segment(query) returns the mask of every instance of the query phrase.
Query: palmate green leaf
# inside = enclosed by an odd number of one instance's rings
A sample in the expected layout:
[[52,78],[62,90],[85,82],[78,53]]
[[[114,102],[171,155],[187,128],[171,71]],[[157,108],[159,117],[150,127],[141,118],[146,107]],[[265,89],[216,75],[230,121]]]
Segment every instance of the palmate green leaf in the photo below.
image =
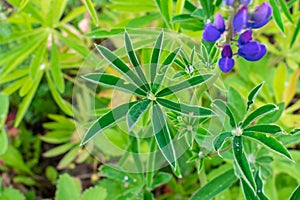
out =
[[23,31],[19,31],[15,33],[13,33],[7,36],[4,36],[0,35],[0,44],[7,43],[14,41],[23,39],[33,36],[33,37],[37,36],[42,33],[42,32],[46,30],[42,28],[37,28],[35,29]]
[[172,176],[171,174],[163,172],[159,172],[155,177],[152,184],[151,188],[154,189],[164,184],[166,184],[171,180]]
[[35,81],[30,89],[29,93],[26,95],[19,106],[19,108],[16,117],[15,124],[13,124],[17,127],[21,122],[29,107],[36,92],[41,80],[43,76],[43,72],[41,71],[40,71],[37,76]]
[[147,94],[146,92],[132,84],[127,82],[124,80],[120,78],[109,74],[103,73],[92,73],[90,74],[84,75],[83,78],[89,81],[102,85],[109,87],[119,89],[117,90],[123,91],[129,93],[135,94],[139,96],[146,96]]
[[4,154],[7,150],[8,146],[8,137],[5,129],[1,127],[0,128],[0,156]]
[[[154,189],[152,187],[153,183],[153,179],[155,172],[155,162],[156,154],[154,153],[150,153],[147,159],[147,167],[146,180],[146,184],[147,188],[152,189],[150,190]],[[149,142],[149,152],[153,152],[155,151],[157,147],[155,142],[155,138],[153,137],[152,137]]]
[[264,184],[261,177],[261,171],[260,168],[255,177],[256,187],[257,185],[257,190],[256,192],[260,200],[269,200],[269,198],[265,195],[264,190]]
[[130,108],[128,112],[126,117],[127,125],[129,129],[130,130],[131,130],[143,115],[148,109],[151,101],[149,99],[145,99],[138,102]]
[[22,0],[19,6],[19,9],[20,11],[28,4],[29,0]]
[[92,124],[84,136],[82,140],[80,145],[82,146],[84,145],[94,137],[98,134],[102,132],[104,130],[114,125],[120,120],[124,118],[131,107],[137,103],[137,100],[136,102],[132,102],[123,104],[115,108],[103,115]]
[[260,143],[274,151],[286,157],[291,160],[293,160],[290,154],[283,144],[282,145],[279,141],[269,134],[267,134],[256,132],[246,131],[244,132],[243,132],[242,136],[244,136],[259,142]]
[[0,93],[0,106],[1,104],[0,111],[0,130],[2,129],[5,123],[6,119],[9,109],[9,98],[6,94]]
[[123,62],[120,58],[104,46],[96,45],[96,47],[102,56],[119,72],[125,77],[130,80],[130,82],[138,87],[141,87],[146,93],[147,91],[147,90],[144,85],[140,78]]
[[248,115],[246,119],[244,121],[242,125],[242,128],[244,128],[251,124],[251,122],[252,122],[256,119],[265,115],[273,111],[278,110],[278,109],[277,105],[273,104],[267,104],[258,108]]
[[135,71],[138,75],[139,77],[142,81],[145,86],[146,86],[147,90],[150,90],[150,86],[148,85],[146,77],[144,73],[137,57],[133,48],[132,43],[130,37],[127,32],[126,30],[124,35],[125,39],[125,45],[128,57],[129,57],[130,61],[133,66]]
[[300,185],[298,185],[298,186],[293,192],[289,198],[289,200],[299,200],[300,198]]
[[209,0],[200,0],[202,7],[206,15],[206,18],[209,19],[213,14],[214,10],[213,1]]
[[166,25],[169,29],[172,29],[172,25],[170,23],[172,16],[173,7],[173,3],[172,0],[155,0],[156,4],[157,8],[158,7],[164,21]]
[[58,89],[60,93],[63,93],[65,89],[65,86],[62,71],[60,67],[59,58],[59,53],[58,48],[54,40],[54,36],[52,36],[52,40],[51,55],[51,62],[50,60],[51,67],[51,71],[55,84]]
[[296,25],[295,31],[294,31],[290,45],[291,48],[294,44],[300,31],[300,16]]
[[291,14],[287,5],[287,2],[284,0],[279,0],[279,3],[282,10],[285,15],[289,21],[293,24],[294,22]]
[[280,118],[284,110],[285,106],[285,102],[283,102],[278,104],[277,103],[278,109],[279,110],[276,110],[267,114],[260,118],[257,122],[257,124],[269,124],[277,122]]
[[275,125],[254,125],[256,126],[251,126],[245,129],[244,130],[244,131],[248,131],[259,132],[264,133],[275,134],[283,131],[281,129],[279,126]]
[[229,170],[217,177],[212,180],[197,191],[196,191],[190,199],[191,200],[207,200],[211,199],[223,191],[230,187],[233,183],[237,181],[237,177],[236,177],[233,169],[231,169]]
[[49,150],[44,153],[43,154],[44,157],[54,157],[62,154],[65,153],[74,146],[74,144],[70,142],[71,143],[67,143],[53,148]]
[[30,70],[30,76],[31,80],[35,80],[36,77],[39,69],[40,69],[41,66],[43,66],[42,62],[45,54],[46,52],[46,45],[41,45],[36,51],[34,54],[34,57],[31,63]]
[[72,163],[73,163],[76,158],[78,155],[78,151],[80,147],[78,146],[73,147],[69,152],[68,150],[68,152],[59,162],[57,166],[57,170],[58,169],[60,170],[65,168],[67,167]]
[[214,112],[212,110],[202,107],[193,105],[189,105],[181,103],[177,103],[166,99],[158,98],[155,100],[162,106],[166,108],[182,114],[191,117],[205,117],[214,116]]
[[228,101],[227,101],[229,105],[233,108],[232,112],[234,112],[235,111],[237,116],[236,116],[235,120],[237,121],[241,121],[243,118],[246,112],[246,107],[244,99],[242,97],[237,90],[232,87],[229,87],[228,92]]
[[242,178],[241,179],[241,183],[245,200],[260,200],[259,198],[254,192],[250,185]]
[[234,159],[242,175],[245,179],[248,184],[249,184],[253,191],[256,191],[256,185],[251,171],[250,166],[247,159],[245,155],[242,141],[242,137],[238,136],[235,136],[233,139],[233,151]]
[[159,69],[158,73],[155,78],[154,81],[154,83],[152,87],[152,91],[154,94],[158,91],[161,86],[161,85],[163,82],[167,72],[169,68],[173,63],[181,48],[182,47],[179,47],[169,54],[163,62]]
[[283,34],[285,33],[283,21],[281,15],[281,13],[279,9],[279,6],[276,0],[270,0],[270,3],[273,9],[273,18],[276,24],[279,28]]
[[13,81],[15,82],[16,80],[21,78],[22,77],[26,76],[28,73],[28,68],[24,68],[26,69],[16,69],[8,75],[0,79],[0,84],[8,83],[9,82]]
[[226,114],[229,118],[231,127],[234,128],[236,128],[236,123],[233,115],[231,110],[225,102],[221,100],[218,99],[214,101],[213,104],[219,109]]
[[70,103],[63,99],[57,90],[55,86],[55,84],[51,78],[49,72],[46,72],[46,76],[48,85],[51,93],[54,100],[57,104],[62,110],[65,113],[70,116],[73,116],[72,107]]
[[231,132],[224,132],[220,134],[214,139],[213,144],[216,151],[219,151],[222,147],[224,143],[225,143],[227,139],[233,136]]
[[79,7],[73,8],[71,12],[70,12],[60,21],[59,25],[63,25],[69,23],[67,22],[71,21],[82,14],[86,11],[86,7],[85,6],[81,6]]
[[199,85],[204,83],[214,75],[211,74],[203,74],[205,75],[201,75],[195,76],[193,77],[183,81],[179,83],[165,88],[158,92],[156,96],[158,97],[162,97],[176,93],[180,91],[188,89]]
[[262,87],[264,83],[263,81],[262,83],[258,85],[250,91],[249,95],[248,95],[247,110],[248,111],[251,107],[253,105],[254,101],[256,98]]
[[97,13],[94,7],[92,0],[85,0],[83,1],[88,11],[91,16],[92,20],[95,25],[98,25],[98,20]]
[[153,48],[150,61],[150,73],[151,87],[154,82],[154,80],[156,76],[158,67],[159,67],[159,62],[161,54],[163,41],[164,37],[164,31],[162,31],[157,38],[157,39]]
[[152,126],[154,131],[156,142],[161,152],[168,162],[173,168],[174,169],[176,169],[176,156],[174,146],[172,140],[167,123],[164,115],[163,112],[158,104],[154,103],[152,109]]

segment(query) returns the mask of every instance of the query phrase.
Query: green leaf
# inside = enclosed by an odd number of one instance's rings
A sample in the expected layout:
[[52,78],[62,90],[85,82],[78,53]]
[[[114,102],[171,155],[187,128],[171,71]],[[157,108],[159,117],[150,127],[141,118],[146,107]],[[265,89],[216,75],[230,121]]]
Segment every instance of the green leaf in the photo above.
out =
[[[96,47],[102,56],[119,72],[125,77],[130,80],[132,81],[130,82],[138,87],[144,88],[144,85],[140,79],[124,62],[116,55],[108,49],[106,47],[102,46],[96,45]],[[147,89],[142,89],[146,92],[147,92]]]
[[57,104],[62,110],[64,112],[68,115],[71,116],[73,116],[72,107],[70,103],[63,99],[57,90],[54,83],[53,82],[48,72],[47,71],[46,76],[49,88],[53,98]]
[[69,199],[76,200],[80,200],[81,185],[79,180],[74,178],[69,175],[65,173],[66,174],[60,175],[59,179],[57,183],[57,188],[55,198],[57,200],[64,200]]
[[84,145],[94,137],[106,129],[116,124],[116,122],[124,118],[129,110],[136,102],[129,102],[131,103],[126,103],[119,106],[115,108],[103,115],[93,123],[91,127],[89,127],[88,131],[87,131],[82,140],[80,145],[82,146]]
[[60,93],[63,93],[65,89],[65,86],[62,72],[60,67],[59,58],[59,53],[57,45],[56,45],[54,40],[54,36],[52,36],[52,40],[51,57],[51,71],[55,84],[57,87]]
[[190,199],[191,200],[201,200],[199,199],[207,200],[211,199],[220,193],[228,188],[235,182],[236,182],[237,178],[235,175],[234,170],[231,169],[229,170],[217,177],[212,180],[197,191],[196,191]]
[[35,80],[35,79],[37,75],[39,70],[43,70],[43,66],[45,66],[46,65],[42,64],[43,59],[46,52],[46,45],[41,45],[36,51],[30,67],[30,76],[31,80]]
[[163,172],[159,172],[154,178],[151,188],[154,189],[164,184],[166,184],[171,180],[172,176],[171,174]]
[[33,84],[30,91],[29,92],[24,98],[19,106],[19,107],[16,118],[14,126],[15,124],[16,128],[21,122],[29,107],[35,94],[37,90],[41,80],[43,76],[43,72],[40,71],[36,78],[36,79]]
[[234,111],[237,113],[237,117],[234,119],[237,121],[241,121],[243,118],[246,112],[246,107],[244,99],[242,97],[239,92],[232,87],[229,87],[228,92],[228,101],[227,101],[229,105],[231,105],[234,110],[231,111],[235,112]]
[[269,200],[269,198],[265,195],[264,190],[264,184],[261,177],[261,170],[259,170],[256,175],[255,180],[257,188],[257,191],[256,192],[260,200]]
[[64,156],[59,162],[57,166],[57,170],[58,168],[59,170],[67,168],[71,163],[73,163],[76,158],[78,154],[79,146],[76,146],[72,149],[65,155]]
[[118,35],[124,32],[124,28],[116,28],[112,29],[108,30],[110,31],[101,29],[100,30],[96,30],[86,34],[85,36],[87,37],[98,38],[108,38],[112,37],[116,35]]
[[231,132],[224,132],[220,134],[214,139],[213,143],[214,147],[214,149],[217,151],[219,151],[222,147],[224,143],[225,143],[227,139],[233,136]]
[[48,17],[52,17],[52,23],[57,24],[60,20],[63,14],[63,13],[65,10],[68,0],[52,0],[51,2],[49,14],[53,15]]
[[285,89],[285,85],[287,74],[287,69],[284,63],[281,63],[276,70],[273,81],[274,94],[276,101],[277,102],[278,102],[282,101],[284,89]]
[[214,7],[212,3],[214,2],[210,0],[200,0],[202,7],[206,15],[206,19],[207,17],[208,19],[212,16],[214,11]]
[[197,8],[191,15],[191,16],[196,17],[200,19],[205,19],[206,15],[205,17],[206,14],[203,8]]
[[293,160],[290,154],[283,144],[282,145],[279,141],[269,134],[260,133],[256,132],[244,131],[246,132],[243,132],[242,136],[244,136],[259,142],[272,150],[286,157],[291,160]]
[[250,185],[242,178],[241,179],[241,183],[245,200],[261,200],[256,195]]
[[270,3],[273,9],[273,19],[274,19],[276,24],[279,28],[280,30],[283,34],[285,33],[283,21],[281,15],[281,13],[279,9],[279,6],[276,0],[270,0]]
[[94,186],[96,187],[93,187],[86,189],[82,195],[82,196],[81,200],[93,200],[91,199],[100,200],[105,200],[107,196],[107,192],[106,189],[98,186]]
[[141,80],[146,87],[148,92],[150,89],[149,85],[148,85],[146,77],[143,71],[135,52],[133,48],[132,43],[130,37],[127,32],[126,30],[124,35],[125,39],[125,45],[127,53],[131,63],[133,66],[135,70],[135,71],[138,75]]
[[138,101],[137,103],[130,108],[128,112],[126,117],[127,125],[130,131],[133,128],[139,120],[148,109],[151,101],[149,99],[145,99],[145,100]]
[[300,199],[300,185],[297,186],[297,187],[293,192],[289,198],[289,200],[296,200]]
[[247,159],[245,155],[242,141],[242,137],[238,136],[237,136],[233,138],[233,151],[234,159],[242,175],[246,180],[248,184],[250,184],[252,190],[255,191],[256,191],[256,185],[251,171],[250,166]]
[[242,128],[244,128],[251,124],[251,122],[252,122],[256,119],[265,115],[271,112],[280,109],[274,104],[267,104],[258,108],[248,115],[246,119],[244,121],[242,125]]
[[245,129],[244,130],[244,131],[248,131],[259,132],[264,133],[275,134],[281,132],[282,132],[282,131],[280,127],[276,125],[253,125],[255,126],[251,126]]
[[248,111],[251,107],[254,102],[254,101],[256,98],[262,87],[264,83],[263,81],[262,83],[258,85],[250,91],[249,95],[248,95],[247,110]]
[[150,65],[150,71],[151,85],[153,84],[157,73],[157,69],[159,66],[159,62],[161,54],[163,41],[164,37],[164,31],[162,31],[157,38],[157,39],[153,48],[151,56]]
[[180,91],[188,89],[199,85],[206,82],[206,81],[212,77],[212,74],[203,74],[205,75],[201,75],[195,76],[193,77],[183,81],[179,83],[165,88],[158,92],[156,96],[158,97],[162,97],[179,92]]
[[214,116],[214,114],[212,110],[202,107],[198,106],[185,104],[181,103],[176,103],[167,99],[157,98],[156,101],[161,105],[166,108],[190,117],[205,117]]
[[86,11],[86,7],[85,6],[81,6],[79,7],[73,8],[72,11],[71,11],[60,21],[60,25],[62,25],[66,24],[70,21],[71,21],[76,18],[82,14]]
[[300,17],[299,17],[295,30],[292,37],[291,44],[290,42],[290,46],[291,48],[294,44],[296,40],[300,30]]
[[155,94],[159,89],[164,80],[165,77],[167,73],[169,68],[173,63],[181,48],[182,47],[179,47],[169,54],[163,62],[159,69],[158,73],[155,78],[154,83],[152,87],[152,92]]
[[284,110],[285,104],[284,102],[278,104],[277,105],[279,109],[269,113],[260,118],[257,123],[260,124],[268,124],[277,122],[280,118]]
[[164,21],[166,25],[169,29],[172,29],[172,26],[170,25],[171,17],[172,19],[173,4],[172,0],[155,0],[157,7],[158,7]]
[[293,24],[294,22],[291,14],[287,5],[287,2],[284,0],[279,0],[279,3],[282,10],[285,15],[289,21]]
[[75,145],[72,143],[65,143],[65,144],[52,148],[44,153],[43,154],[44,157],[54,157],[62,154],[65,153]]
[[176,169],[176,156],[174,146],[172,140],[167,123],[164,115],[160,107],[160,106],[155,103],[152,108],[152,125],[155,136],[156,142],[161,152],[168,162],[173,168],[174,169]]
[[2,188],[0,188],[0,199],[3,200],[25,200],[25,198],[23,194],[18,190],[11,187],[3,189],[3,192],[2,190],[1,192]]
[[84,76],[82,77],[89,81],[102,85],[112,88],[116,88],[117,89],[128,93],[132,93],[137,95],[138,96],[145,96],[148,94],[142,90],[134,85],[129,83],[124,80],[120,78],[109,74],[103,73],[92,73]]
[[9,109],[9,97],[6,95],[2,93],[0,93],[0,106],[1,104],[0,111],[0,130],[2,129],[5,123],[6,119]]
[[29,0],[22,0],[19,6],[19,9],[20,11],[23,10],[24,6],[25,8],[27,4],[28,4]]
[[91,16],[93,22],[97,27],[98,23],[98,20],[97,13],[94,7],[92,0],[85,0],[83,1],[88,11]]
[[226,114],[229,118],[231,127],[234,128],[236,128],[236,123],[233,115],[231,110],[225,102],[221,100],[218,99],[214,101],[213,104],[219,109]]
[[0,156],[4,154],[7,150],[8,146],[8,137],[6,133],[6,130],[4,128],[0,128]]

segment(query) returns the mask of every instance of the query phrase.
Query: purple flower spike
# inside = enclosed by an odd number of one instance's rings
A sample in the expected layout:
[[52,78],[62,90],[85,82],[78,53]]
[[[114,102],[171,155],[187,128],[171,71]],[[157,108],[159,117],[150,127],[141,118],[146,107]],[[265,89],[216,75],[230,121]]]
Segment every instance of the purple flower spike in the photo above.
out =
[[215,17],[214,23],[213,24],[215,27],[216,28],[220,31],[221,35],[225,30],[225,22],[221,14],[217,13]]
[[222,52],[221,55],[222,53],[222,58],[227,57],[231,58],[232,56],[232,50],[230,45],[228,44],[226,44],[223,48]]
[[251,29],[246,31],[240,35],[238,41],[239,45],[243,45],[249,43],[252,39],[252,31]]
[[234,17],[233,21],[234,31],[236,32],[240,32],[242,29],[246,27],[248,19],[248,8],[247,6],[243,6],[236,14]]
[[263,3],[255,8],[254,12],[251,17],[250,20],[252,21],[246,26],[253,28],[259,28],[267,24],[271,17],[273,12],[272,8],[270,4],[266,2]]
[[250,41],[250,42],[240,47],[238,51],[238,54],[244,58],[249,61],[256,61],[261,59],[266,53],[266,49],[265,45],[263,45],[256,41]]
[[253,1],[251,0],[240,0],[240,3],[244,5],[247,5],[251,3]]
[[211,24],[206,24],[204,29],[203,38],[205,41],[210,42],[214,42],[218,40],[221,36],[221,34],[219,30]]
[[232,6],[234,4],[235,0],[223,0],[223,4],[228,6]]
[[221,58],[218,63],[221,70],[225,73],[229,72],[234,66],[235,62],[232,58],[226,57],[222,58]]

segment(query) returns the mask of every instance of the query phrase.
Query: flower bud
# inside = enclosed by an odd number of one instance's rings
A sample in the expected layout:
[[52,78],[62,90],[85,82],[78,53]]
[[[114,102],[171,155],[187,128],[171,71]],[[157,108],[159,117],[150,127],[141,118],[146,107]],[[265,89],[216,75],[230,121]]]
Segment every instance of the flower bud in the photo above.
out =
[[251,29],[246,31],[240,35],[238,41],[239,45],[243,45],[249,43],[252,39],[252,31]]
[[233,23],[234,30],[235,32],[239,32],[244,28],[246,27],[248,19],[248,8],[247,6],[243,6],[236,14],[234,17],[232,24]]
[[221,53],[221,54],[223,58],[226,57],[230,57],[231,59],[232,55],[232,50],[230,45],[228,44],[226,44],[223,48],[222,52]]
[[255,8],[254,12],[251,16],[250,18],[250,22],[248,25],[248,27],[255,28],[259,28],[267,24],[270,19],[272,15],[273,10],[270,4],[266,2],[263,2],[263,3]]
[[229,72],[234,66],[235,62],[232,58],[226,57],[219,59],[219,62],[218,63],[221,70],[225,73]]
[[244,58],[249,61],[256,61],[261,59],[266,53],[266,49],[265,45],[263,45],[256,41],[250,41],[250,42],[246,44],[241,46],[238,50],[238,54]]
[[227,6],[232,6],[234,4],[235,0],[223,0],[223,4]]
[[204,32],[202,36],[205,41],[210,42],[214,42],[218,40],[221,36],[221,34],[219,30],[214,26],[211,24],[206,24],[204,30]]
[[216,28],[220,31],[221,35],[225,30],[225,22],[221,14],[217,13],[215,17],[214,23],[213,24],[215,27]]

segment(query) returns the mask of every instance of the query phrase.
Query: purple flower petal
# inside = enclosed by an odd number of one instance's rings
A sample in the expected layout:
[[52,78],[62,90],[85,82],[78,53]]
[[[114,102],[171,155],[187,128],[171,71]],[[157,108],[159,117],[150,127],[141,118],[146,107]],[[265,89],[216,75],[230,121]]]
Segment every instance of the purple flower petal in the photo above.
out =
[[223,0],[223,4],[228,6],[232,6],[234,4],[235,0]]
[[223,48],[222,53],[221,53],[223,58],[226,57],[227,57],[231,58],[232,56],[232,50],[230,45],[228,44],[226,44]]
[[219,62],[218,63],[221,70],[225,73],[229,72],[234,66],[235,62],[232,58],[227,57],[219,59]]
[[236,14],[234,17],[233,21],[234,31],[236,32],[240,32],[242,29],[246,27],[248,19],[248,8],[247,6],[243,6]]
[[239,45],[243,45],[246,44],[252,40],[252,30],[248,30],[246,31],[240,35],[238,41]]
[[244,58],[249,61],[256,61],[261,59],[266,53],[266,49],[265,45],[263,45],[256,41],[250,41],[250,42],[246,44],[241,46],[238,50],[238,54]]
[[263,3],[255,8],[254,12],[251,17],[251,21],[256,22],[256,23],[263,22],[270,19],[270,18],[272,14],[272,8],[270,4],[266,2],[263,2]]
[[205,41],[210,42],[214,42],[218,40],[221,36],[221,35],[220,31],[211,24],[206,24],[204,30],[204,32],[202,36]]
[[240,3],[244,5],[247,5],[251,3],[253,1],[251,0],[240,0]]
[[247,25],[248,28],[257,29],[261,27],[262,27],[269,22],[269,19],[267,19],[267,20],[259,22],[248,22]]
[[215,27],[216,28],[220,31],[221,35],[225,30],[225,22],[221,14],[217,13],[215,17],[214,23],[213,24]]

